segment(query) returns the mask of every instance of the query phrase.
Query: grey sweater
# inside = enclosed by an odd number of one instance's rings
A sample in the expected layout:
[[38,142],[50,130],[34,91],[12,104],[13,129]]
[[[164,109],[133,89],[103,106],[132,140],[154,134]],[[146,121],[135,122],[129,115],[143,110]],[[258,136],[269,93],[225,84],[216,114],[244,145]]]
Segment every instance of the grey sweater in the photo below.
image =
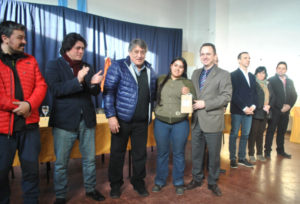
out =
[[[182,77],[176,80],[169,79],[165,84],[161,92],[161,98],[160,105],[157,104],[155,108],[155,117],[160,120],[167,123],[171,124],[179,122],[185,120],[188,116],[189,115],[185,113],[181,113],[180,108],[181,110],[181,91],[182,87],[187,87],[190,89],[190,93],[194,96],[195,96],[195,90],[191,80]],[[164,75],[158,78],[158,84],[157,88],[162,83],[166,76],[167,75]]]

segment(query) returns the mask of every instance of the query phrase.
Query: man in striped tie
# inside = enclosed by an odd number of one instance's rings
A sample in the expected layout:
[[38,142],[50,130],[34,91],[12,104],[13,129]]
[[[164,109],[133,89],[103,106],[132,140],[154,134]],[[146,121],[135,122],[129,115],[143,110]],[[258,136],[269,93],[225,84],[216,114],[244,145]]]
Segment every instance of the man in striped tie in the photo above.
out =
[[202,167],[203,163],[205,148],[205,143],[207,146],[209,157],[209,165],[208,188],[212,191],[214,195],[218,196],[222,195],[221,191],[217,184],[220,171],[220,152],[222,136],[222,132],[224,128],[224,106],[231,100],[232,88],[229,72],[219,68],[215,63],[216,51],[214,44],[210,43],[204,43],[200,49],[200,59],[204,67],[200,69],[195,70],[192,76],[192,81],[196,91],[196,99],[192,109],[194,109],[191,128],[192,128],[192,159],[193,165],[192,172],[193,178],[191,182],[187,185],[186,189],[189,190],[199,187],[203,184],[204,172]]

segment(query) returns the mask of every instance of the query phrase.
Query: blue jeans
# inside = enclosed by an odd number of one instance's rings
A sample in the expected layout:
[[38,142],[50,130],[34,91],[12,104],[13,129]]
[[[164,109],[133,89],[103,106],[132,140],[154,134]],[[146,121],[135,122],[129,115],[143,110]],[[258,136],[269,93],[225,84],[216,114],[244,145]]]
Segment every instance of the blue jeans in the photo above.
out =
[[249,135],[251,129],[252,119],[252,115],[231,114],[231,128],[229,146],[230,156],[230,160],[236,160],[236,141],[240,127],[241,125],[241,135],[239,145],[238,159],[241,160],[245,159],[246,155],[246,148]]
[[169,154],[170,142],[172,146],[173,156],[173,172],[172,170],[173,183],[175,186],[184,185],[184,178],[183,180],[185,165],[185,147],[189,133],[189,124],[188,120],[184,120],[184,121],[173,124],[169,124],[161,121],[155,118],[154,125],[154,133],[157,145],[157,162],[156,171],[155,184],[160,185],[165,185],[169,170],[168,166]]
[[53,128],[54,144],[56,159],[54,169],[54,189],[56,194],[56,198],[65,198],[67,191],[67,186],[68,180],[67,171],[68,163],[73,145],[76,139],[79,139],[79,147],[82,157],[82,167],[83,171],[84,185],[86,192],[90,192],[94,190],[96,185],[96,178],[95,155],[95,128],[87,128],[85,124],[84,120],[81,120],[78,131],[68,131],[63,129],[57,128]]
[[15,132],[12,136],[0,135],[0,203],[10,203],[9,199],[10,195],[9,181],[8,174],[13,162],[15,155],[17,149],[18,151],[19,159],[21,164],[22,176],[23,204],[29,204],[38,203],[39,193],[39,159],[38,161],[41,146],[40,143],[40,134],[38,128]]

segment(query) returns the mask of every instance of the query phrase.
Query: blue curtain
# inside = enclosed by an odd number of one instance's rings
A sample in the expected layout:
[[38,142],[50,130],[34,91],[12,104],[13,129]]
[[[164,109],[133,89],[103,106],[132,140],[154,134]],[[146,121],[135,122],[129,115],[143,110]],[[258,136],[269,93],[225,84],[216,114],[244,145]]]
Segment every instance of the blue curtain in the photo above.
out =
[[[128,46],[130,41],[135,38],[140,38],[146,41],[148,45],[148,51],[146,59],[151,63],[158,75],[168,73],[171,60],[177,56],[181,56],[182,44],[182,29],[164,28],[124,22],[90,14],[59,6],[55,6],[36,4],[7,0],[0,0],[0,21],[9,20],[15,21],[24,25],[27,27],[27,44],[25,50],[26,52],[35,56],[39,64],[42,73],[44,74],[45,66],[47,61],[59,57],[59,51],[63,38],[67,33],[74,32],[80,33],[87,41],[88,45],[83,59],[93,66],[96,71],[103,69],[104,64],[104,60],[106,56],[116,59],[125,58],[128,54]],[[95,103],[96,107],[102,107],[102,98],[101,94],[95,98]],[[48,104],[51,99],[48,93],[44,103]]]

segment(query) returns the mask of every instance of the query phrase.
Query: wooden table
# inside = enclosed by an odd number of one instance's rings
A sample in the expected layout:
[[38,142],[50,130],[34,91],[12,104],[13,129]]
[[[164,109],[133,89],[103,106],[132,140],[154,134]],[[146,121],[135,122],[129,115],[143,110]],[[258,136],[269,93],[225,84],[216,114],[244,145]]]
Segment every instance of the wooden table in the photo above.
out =
[[[48,127],[48,123],[49,117],[41,117],[39,124],[40,125],[41,147],[41,151],[39,157],[39,162],[52,162],[56,160],[54,150],[54,146],[52,132],[52,128]],[[97,123],[95,133],[96,156],[97,155],[107,154],[111,152],[110,151],[111,135],[107,120],[104,114],[97,114]],[[153,121],[149,124],[148,133],[148,139],[147,146],[150,147],[156,146],[155,137],[154,139]],[[79,150],[79,143],[80,142],[76,141],[71,152],[70,158],[82,158]],[[231,119],[230,118],[230,114],[226,113],[225,116],[225,126],[224,133],[229,133],[231,125],[230,123]],[[14,166],[20,165],[19,160],[17,152],[13,165]],[[127,149],[130,150],[131,146],[129,141]],[[189,140],[191,137],[191,130],[189,134]]]
[[300,145],[300,106],[296,106],[298,107],[294,107],[291,112],[291,115],[293,119],[293,123],[291,131],[290,141],[295,143],[299,143]]
[[[48,127],[48,123],[49,117],[41,117],[39,122],[40,128],[41,151],[39,157],[39,162],[52,162],[56,160],[54,149],[54,145],[52,133],[52,128]],[[97,123],[95,131],[95,145],[96,155],[100,155],[110,153],[110,149],[111,135],[107,120],[104,114],[97,114]],[[153,134],[153,122],[149,125],[148,134],[149,135],[147,145],[148,147],[153,146],[157,146]],[[78,139],[74,145],[71,152],[70,158],[82,158],[79,150],[79,144]],[[17,152],[14,161],[13,166],[20,165],[19,160]],[[128,145],[128,149],[130,149],[130,142]]]

